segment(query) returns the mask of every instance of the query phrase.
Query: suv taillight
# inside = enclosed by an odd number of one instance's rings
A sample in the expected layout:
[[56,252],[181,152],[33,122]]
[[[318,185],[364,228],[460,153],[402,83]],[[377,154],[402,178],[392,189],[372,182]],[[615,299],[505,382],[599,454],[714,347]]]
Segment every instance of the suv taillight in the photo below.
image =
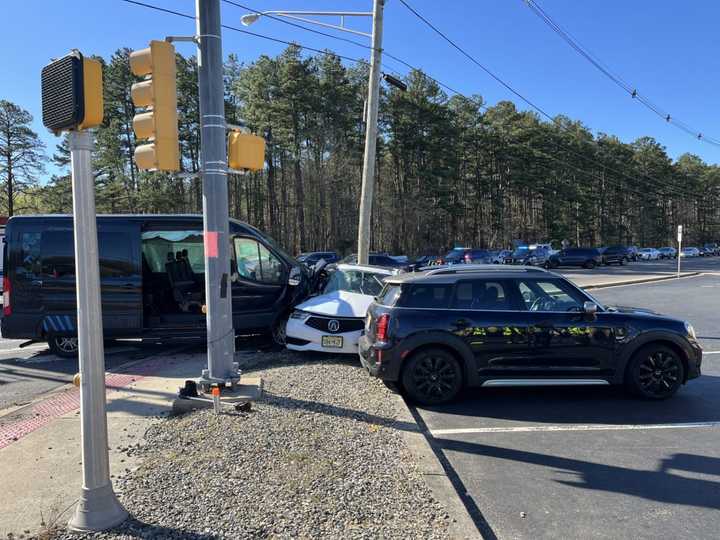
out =
[[5,275],[3,278],[3,316],[7,316],[11,315],[12,311],[10,301],[10,292],[11,286],[9,278]]
[[390,318],[388,314],[383,314],[378,317],[376,324],[376,340],[378,341],[385,342],[387,339],[387,334],[389,323],[389,318]]

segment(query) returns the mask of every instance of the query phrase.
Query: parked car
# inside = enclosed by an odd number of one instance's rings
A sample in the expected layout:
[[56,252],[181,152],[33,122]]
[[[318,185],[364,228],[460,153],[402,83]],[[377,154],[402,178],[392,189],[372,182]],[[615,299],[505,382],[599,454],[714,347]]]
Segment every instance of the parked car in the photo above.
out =
[[602,305],[591,296],[559,275],[536,268],[502,266],[467,269],[453,267],[386,278],[384,289],[368,309],[364,335],[359,340],[359,359],[371,375],[398,384],[401,391],[414,401],[430,405],[442,404],[455,398],[463,387],[549,385],[624,385],[640,396],[650,399],[664,399],[674,395],[681,385],[700,375],[702,351],[690,323],[636,308],[615,308]]
[[321,260],[325,261],[329,264],[337,262],[339,258],[336,252],[332,251],[328,251],[324,252],[316,252],[302,253],[296,257],[297,261],[302,263],[311,268]]
[[622,265],[630,261],[630,254],[628,248],[621,245],[608,246],[602,253],[602,260],[605,265],[615,264]]
[[376,295],[380,293],[383,287],[383,279],[396,272],[388,268],[347,264],[339,264],[330,274],[329,279],[320,295],[312,297],[297,305],[288,320],[286,328],[286,348],[298,351],[316,351],[338,353],[357,353],[357,343],[364,327],[364,321],[368,307]]
[[702,246],[698,248],[699,254],[699,256],[703,257],[707,257],[712,256],[712,251],[707,248],[703,246]]
[[[372,266],[380,266],[390,268],[396,268],[406,270],[410,267],[408,264],[400,262],[387,254],[371,253],[368,256],[368,263]],[[349,264],[357,264],[357,254],[351,254],[340,260],[340,263]]]
[[699,249],[696,247],[686,247],[681,249],[680,256],[682,258],[690,258],[699,257],[700,255]]
[[505,264],[521,265],[534,266],[538,266],[546,268],[550,268],[551,264],[550,260],[551,256],[549,250],[545,247],[524,249],[518,248],[512,253],[510,257],[506,257]]
[[672,247],[663,247],[658,249],[660,259],[675,259],[677,256],[677,250]]
[[602,255],[594,248],[568,248],[562,250],[558,253],[550,257],[550,267],[553,268],[572,266],[577,266],[589,269],[594,268],[602,263]]
[[[202,215],[118,215],[97,217],[103,327],[105,338],[138,338],[151,341],[206,339],[206,318],[201,309],[205,302],[203,224]],[[5,299],[1,329],[3,338],[47,341],[53,354],[69,357],[77,354],[75,265],[72,216],[14,216],[8,221],[4,283]],[[294,306],[307,297],[312,286],[312,277],[309,271],[279,247],[272,239],[250,225],[233,220],[229,223],[232,246],[231,259],[228,263],[229,291],[232,295],[234,329],[237,333],[266,332],[281,342],[284,335],[285,319]]]
[[629,260],[634,262],[638,260],[638,248],[635,246],[628,246],[627,248]]
[[511,256],[513,252],[510,250],[502,249],[504,250],[494,250],[490,251],[491,259],[492,264],[504,264],[507,258]]
[[416,271],[421,268],[431,266],[438,264],[440,257],[436,255],[424,255],[416,258],[408,266],[408,271]]
[[643,248],[638,251],[638,259],[643,261],[652,260],[660,260],[660,253],[657,249],[653,248]]
[[491,264],[491,256],[488,250],[484,249],[470,248],[455,248],[444,256],[440,262],[442,264]]
[[704,248],[708,251],[709,255],[714,256],[720,254],[720,247],[715,243],[705,243]]

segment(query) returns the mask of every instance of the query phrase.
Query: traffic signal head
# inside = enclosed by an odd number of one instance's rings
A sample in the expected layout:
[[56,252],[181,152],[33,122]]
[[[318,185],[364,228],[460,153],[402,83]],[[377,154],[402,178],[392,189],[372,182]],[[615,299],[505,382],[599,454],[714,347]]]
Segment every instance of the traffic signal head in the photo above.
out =
[[102,68],[99,61],[86,58],[78,51],[74,51],[66,56],[50,63],[42,69],[41,76],[42,111],[43,123],[47,128],[55,132],[76,129],[86,129],[100,125],[103,120],[103,103]]
[[130,56],[130,67],[133,74],[147,78],[131,87],[131,95],[134,105],[138,108],[146,108],[146,112],[136,114],[133,120],[133,127],[137,139],[148,139],[150,143],[137,146],[135,150],[135,161],[140,170],[150,170],[177,171],[180,167],[176,83],[175,47],[167,41],[151,41],[149,48],[133,52]]
[[265,140],[258,136],[233,130],[228,136],[228,166],[230,169],[243,170],[262,170],[264,166],[265,156]]

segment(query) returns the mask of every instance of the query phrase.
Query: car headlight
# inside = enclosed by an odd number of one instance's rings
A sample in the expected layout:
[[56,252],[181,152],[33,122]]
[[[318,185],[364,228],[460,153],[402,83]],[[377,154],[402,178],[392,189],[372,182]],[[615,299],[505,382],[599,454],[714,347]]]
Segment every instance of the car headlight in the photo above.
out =
[[685,320],[684,325],[687,333],[689,337],[690,337],[694,340],[697,340],[696,334],[693,325],[686,321]]
[[311,314],[307,312],[300,310],[295,310],[291,313],[290,318],[293,319],[304,321],[308,319],[309,318]]

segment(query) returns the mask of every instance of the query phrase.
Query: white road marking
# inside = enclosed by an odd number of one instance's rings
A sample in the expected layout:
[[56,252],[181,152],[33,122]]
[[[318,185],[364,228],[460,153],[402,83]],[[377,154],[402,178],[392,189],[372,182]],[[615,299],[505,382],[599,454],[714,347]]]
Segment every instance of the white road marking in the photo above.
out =
[[40,350],[48,348],[47,344],[40,344],[36,345],[29,345],[25,347],[21,347],[6,349],[0,349],[0,354],[11,352],[30,351]]
[[720,351],[703,351],[703,355],[720,354]]
[[435,436],[464,434],[487,433],[544,432],[571,431],[607,431],[673,429],[708,428],[720,427],[720,421],[715,422],[699,422],[679,423],[657,424],[634,424],[622,425],[600,424],[578,425],[545,425],[523,426],[493,427],[446,429],[431,430],[430,435]]

